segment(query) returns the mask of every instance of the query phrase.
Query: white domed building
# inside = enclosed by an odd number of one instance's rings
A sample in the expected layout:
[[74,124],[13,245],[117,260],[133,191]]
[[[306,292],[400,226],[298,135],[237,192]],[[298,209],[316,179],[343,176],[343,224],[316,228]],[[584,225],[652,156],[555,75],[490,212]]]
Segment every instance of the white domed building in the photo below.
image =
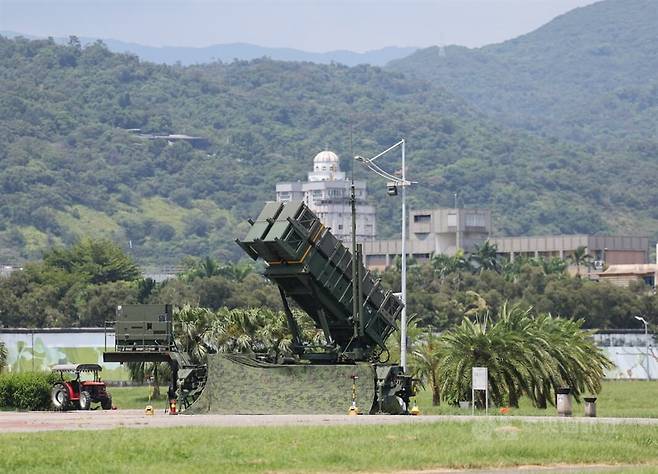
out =
[[[308,182],[295,182],[277,183],[276,188],[276,200],[282,202],[294,200],[303,201],[315,212],[324,224],[329,227],[334,235],[348,245],[351,243],[351,229],[350,182],[346,177],[345,172],[340,170],[340,161],[337,154],[327,149],[318,153],[313,159],[313,170],[308,173]],[[367,204],[366,200],[367,194],[365,181],[355,181],[357,236],[358,241],[374,240],[376,233],[375,210],[373,206]]]
[[340,171],[339,158],[334,152],[326,150],[319,153],[314,157],[313,164],[313,171],[308,173],[308,181],[332,181],[345,180],[345,173]]

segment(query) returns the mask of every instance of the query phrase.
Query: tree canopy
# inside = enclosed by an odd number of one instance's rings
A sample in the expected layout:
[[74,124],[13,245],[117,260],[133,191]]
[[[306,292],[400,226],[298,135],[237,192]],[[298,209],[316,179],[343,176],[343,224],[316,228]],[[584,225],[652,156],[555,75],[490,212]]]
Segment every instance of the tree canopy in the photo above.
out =
[[[377,67],[281,62],[264,59],[183,67],[149,64],[131,55],[111,53],[102,43],[57,45],[52,40],[0,39],[0,184],[3,198],[0,202],[0,260],[13,261],[38,258],[51,245],[70,244],[86,235],[114,240],[141,264],[174,264],[187,255],[237,261],[243,254],[232,241],[246,232],[246,219],[255,216],[264,201],[273,199],[275,182],[304,180],[314,155],[327,145],[341,156],[345,172],[351,167],[349,131],[353,130],[353,152],[366,156],[376,154],[403,136],[408,142],[408,175],[420,183],[408,192],[410,207],[451,206],[456,192],[467,205],[493,208],[497,234],[627,232],[628,215],[634,215],[638,231],[657,233],[657,219],[653,176],[658,175],[658,163],[635,154],[605,153],[501,127],[444,89],[440,81],[416,79]],[[394,234],[399,218],[399,201],[386,196],[385,185],[357,167],[355,177],[368,180],[382,238]],[[181,133],[204,138],[208,146],[147,138],[151,134]],[[395,172],[397,164],[393,159],[386,167]]]

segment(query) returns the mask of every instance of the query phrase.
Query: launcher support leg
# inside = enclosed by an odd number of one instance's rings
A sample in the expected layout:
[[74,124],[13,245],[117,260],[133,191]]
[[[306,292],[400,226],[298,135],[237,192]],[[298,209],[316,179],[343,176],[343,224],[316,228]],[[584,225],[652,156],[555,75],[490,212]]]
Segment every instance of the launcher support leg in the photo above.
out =
[[299,327],[290,309],[284,290],[279,286],[279,290],[287,320],[287,323],[292,335],[293,345],[293,352],[300,354],[303,352],[303,341],[302,341]]
[[[317,311],[317,316],[320,322],[321,327],[323,331],[326,341],[328,345],[333,346],[334,344],[334,340],[330,331],[328,323],[324,309],[321,306]],[[320,301],[319,297],[315,288],[312,284],[311,289],[313,296],[316,301]]]

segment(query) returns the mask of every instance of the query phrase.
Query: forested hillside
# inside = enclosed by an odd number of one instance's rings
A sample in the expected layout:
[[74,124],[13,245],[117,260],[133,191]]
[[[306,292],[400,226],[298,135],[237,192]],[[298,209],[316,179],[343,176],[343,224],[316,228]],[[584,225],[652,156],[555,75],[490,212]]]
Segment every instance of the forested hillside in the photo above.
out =
[[[255,216],[264,201],[273,198],[276,181],[304,179],[315,153],[328,146],[342,156],[343,169],[349,168],[350,124],[354,132],[354,153],[371,156],[404,136],[408,140],[409,176],[421,183],[410,192],[412,206],[451,205],[455,191],[466,205],[488,206],[495,210],[497,233],[580,232],[658,232],[658,205],[655,191],[656,161],[614,152],[600,153],[573,145],[543,141],[523,132],[510,131],[493,123],[432,82],[408,78],[402,74],[367,66],[353,67],[259,60],[186,67],[158,65],[141,62],[134,56],[110,53],[100,42],[83,48],[74,38],[66,47],[47,41],[0,39],[0,262],[37,257],[43,248],[88,234],[114,239],[142,263],[174,263],[186,255],[213,255],[222,259],[242,256],[233,240],[245,231],[244,219]],[[384,182],[369,180],[373,203],[377,206],[379,228],[390,235],[397,230],[399,200],[386,197]],[[210,147],[196,150],[188,144],[146,140],[127,130],[137,128],[145,132],[190,134],[208,139]]]
[[509,41],[476,49],[457,47],[423,49],[406,58],[391,62],[388,68],[433,81],[503,123],[549,136],[585,144],[590,147],[611,148],[633,154],[638,157],[655,161],[658,150],[658,3],[654,0],[606,0],[568,12],[533,32]]

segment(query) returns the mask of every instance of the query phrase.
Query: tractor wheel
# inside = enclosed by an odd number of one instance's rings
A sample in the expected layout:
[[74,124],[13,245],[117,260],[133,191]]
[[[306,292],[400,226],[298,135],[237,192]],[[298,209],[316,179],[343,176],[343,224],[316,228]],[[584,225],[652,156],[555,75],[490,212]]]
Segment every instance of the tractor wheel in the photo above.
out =
[[68,388],[64,383],[58,383],[53,386],[51,393],[51,402],[54,409],[58,411],[64,411],[68,409],[70,400]]
[[86,391],[81,391],[80,394],[79,404],[81,410],[89,410],[91,406],[91,397],[90,393]]
[[108,397],[101,400],[101,406],[103,410],[111,410],[112,408],[112,399],[111,395],[108,394],[107,396]]

